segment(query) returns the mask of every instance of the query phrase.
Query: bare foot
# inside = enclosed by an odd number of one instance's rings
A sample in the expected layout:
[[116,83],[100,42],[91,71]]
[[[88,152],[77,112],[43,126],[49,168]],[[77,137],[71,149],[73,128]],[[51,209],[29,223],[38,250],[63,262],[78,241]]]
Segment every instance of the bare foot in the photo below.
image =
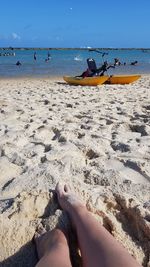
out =
[[67,245],[67,240],[63,232],[59,229],[54,229],[54,230],[47,232],[42,232],[36,233],[35,238],[34,238],[38,255],[39,259],[40,259],[45,255],[49,253],[52,249],[56,249],[57,247]]
[[71,190],[70,186],[69,186],[65,184],[57,183],[56,187],[56,191],[59,203],[62,209],[66,211],[71,215],[73,211],[76,211],[80,209],[85,208],[85,206],[82,202],[79,197],[78,198],[72,190]]

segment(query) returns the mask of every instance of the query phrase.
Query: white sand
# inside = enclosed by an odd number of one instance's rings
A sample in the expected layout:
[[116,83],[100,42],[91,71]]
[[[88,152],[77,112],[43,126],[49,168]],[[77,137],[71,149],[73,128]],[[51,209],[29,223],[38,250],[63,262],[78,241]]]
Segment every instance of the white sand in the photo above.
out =
[[65,216],[58,210],[58,206],[52,192],[55,188],[56,183],[61,180],[65,181],[73,185],[76,191],[82,196],[88,207],[95,215],[98,221],[104,225],[128,250],[143,266],[148,266],[150,246],[150,124],[150,77],[144,77],[132,85],[104,85],[97,87],[76,87],[46,79],[0,80],[0,87],[0,245],[0,266],[23,266],[34,266],[36,260],[34,246],[31,242],[37,226],[41,223],[46,225],[47,229],[52,229],[61,218],[63,223],[67,222]]

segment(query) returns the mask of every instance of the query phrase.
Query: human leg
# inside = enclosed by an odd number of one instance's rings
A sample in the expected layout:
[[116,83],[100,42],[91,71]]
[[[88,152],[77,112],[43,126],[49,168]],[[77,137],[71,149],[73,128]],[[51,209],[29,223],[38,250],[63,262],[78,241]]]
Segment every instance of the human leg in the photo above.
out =
[[36,246],[39,259],[40,259],[36,266],[37,267],[71,267],[70,255],[69,254],[69,249],[68,245],[67,240],[64,234],[61,230],[57,229],[56,228],[55,230],[48,232],[37,238],[35,238]]
[[68,212],[72,220],[77,232],[77,235],[84,267],[114,267],[118,266],[127,267],[125,266],[132,267],[136,267],[140,266],[121,244],[115,240],[115,239],[104,227],[99,224],[78,198],[71,192],[69,186],[61,186],[59,183],[56,187],[57,197],[58,195],[58,200],[62,208]]

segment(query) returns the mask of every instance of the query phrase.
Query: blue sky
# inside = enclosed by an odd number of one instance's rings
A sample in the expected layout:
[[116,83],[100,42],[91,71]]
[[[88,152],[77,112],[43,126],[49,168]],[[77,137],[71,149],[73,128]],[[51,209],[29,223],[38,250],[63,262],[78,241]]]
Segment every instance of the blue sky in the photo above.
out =
[[105,1],[97,0],[54,0],[11,0],[3,1],[1,0],[0,7],[0,47],[6,46],[23,47],[107,47],[150,47],[150,0],[103,0]]

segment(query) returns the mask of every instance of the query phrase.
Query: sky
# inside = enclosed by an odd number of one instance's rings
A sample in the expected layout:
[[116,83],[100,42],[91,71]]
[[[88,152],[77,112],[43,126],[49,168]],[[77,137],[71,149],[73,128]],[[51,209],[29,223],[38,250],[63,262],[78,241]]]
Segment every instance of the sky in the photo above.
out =
[[15,47],[68,47],[72,48],[77,47],[90,47],[129,48],[133,47],[138,48],[150,48],[150,0],[93,0],[25,0],[10,0],[4,1],[0,0],[0,47],[6,47],[10,46]]

